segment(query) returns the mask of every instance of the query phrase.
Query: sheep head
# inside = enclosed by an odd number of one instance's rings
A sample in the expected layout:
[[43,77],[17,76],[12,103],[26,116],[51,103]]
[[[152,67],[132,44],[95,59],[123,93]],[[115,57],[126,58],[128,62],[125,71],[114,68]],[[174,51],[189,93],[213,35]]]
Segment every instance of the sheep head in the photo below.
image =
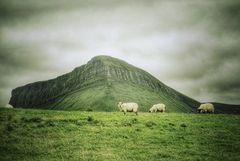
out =
[[149,110],[149,113],[152,113],[153,111],[153,109],[151,107]]
[[200,105],[197,110],[198,113],[202,113],[203,109],[203,107],[204,106]]
[[121,111],[122,110],[121,105],[124,103],[120,102],[119,101],[118,106],[119,110]]

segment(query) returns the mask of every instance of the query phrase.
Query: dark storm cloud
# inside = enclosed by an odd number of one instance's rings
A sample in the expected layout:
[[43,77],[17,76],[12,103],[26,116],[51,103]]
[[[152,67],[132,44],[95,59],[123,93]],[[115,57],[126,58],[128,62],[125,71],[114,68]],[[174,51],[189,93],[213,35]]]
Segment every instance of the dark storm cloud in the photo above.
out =
[[0,83],[0,104],[5,104],[9,99],[11,89],[35,81],[49,79],[70,71],[75,67],[86,63],[91,57],[101,54],[105,54],[120,58],[146,70],[168,85],[200,101],[219,101],[229,103],[240,103],[239,93],[240,89],[239,85],[240,79],[238,72],[240,71],[239,43],[240,13],[240,2],[236,0],[207,1],[192,1],[188,0],[178,1],[155,0],[147,1],[143,0],[137,1],[130,0],[126,1],[105,0],[101,1],[93,0],[87,1],[59,0],[43,1],[23,0],[1,0],[0,5],[0,72],[1,76]]
[[[14,46],[7,44],[1,44],[0,47],[0,73],[1,77],[0,82],[0,98],[1,104],[2,106],[5,101],[5,105],[9,99],[11,90],[16,87],[27,83],[27,80],[25,75],[30,74],[28,75],[33,75],[33,73],[48,70],[42,66],[42,60],[44,63],[44,59],[35,51],[37,49],[31,49],[31,47],[27,48],[24,47],[26,46],[20,46],[14,45]],[[30,53],[37,53],[35,54],[28,54]]]
[[194,22],[199,22],[200,23],[194,27],[199,28],[203,28],[207,36],[200,38],[202,41],[192,42],[188,44],[188,47],[183,49],[180,53],[171,57],[174,61],[177,68],[171,71],[170,72],[168,79],[173,80],[173,86],[179,82],[180,89],[197,99],[203,101],[218,101],[232,103],[239,103],[240,101],[239,95],[240,89],[240,74],[239,76],[240,67],[239,63],[240,57],[239,50],[240,52],[239,42],[240,32],[240,1],[221,1],[217,3],[213,1],[208,1],[208,3],[193,3],[192,17]]
[[[222,102],[235,103],[239,103],[240,79],[239,70],[240,72],[240,66],[239,62],[240,58],[240,53],[239,55],[240,48],[238,44],[240,40],[234,40],[227,38],[220,39],[219,37],[218,43],[212,45],[205,49],[191,48],[186,51],[186,54],[180,54],[175,57],[175,63],[176,69],[169,73],[168,80],[174,80],[175,85],[177,79],[183,88],[184,87],[186,88],[181,90],[186,93],[190,92],[192,96],[194,95],[196,99],[203,101],[213,101],[217,100]],[[234,43],[229,43],[229,41],[233,41]]]

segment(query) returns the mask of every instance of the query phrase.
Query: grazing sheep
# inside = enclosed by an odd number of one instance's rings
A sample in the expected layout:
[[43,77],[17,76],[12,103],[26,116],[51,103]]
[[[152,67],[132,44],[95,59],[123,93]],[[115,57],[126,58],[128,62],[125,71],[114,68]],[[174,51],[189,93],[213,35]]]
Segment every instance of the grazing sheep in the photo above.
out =
[[149,112],[152,112],[150,113],[155,112],[165,112],[166,109],[165,106],[166,108],[165,104],[156,104],[152,106],[149,110]]
[[13,108],[13,106],[9,104],[7,104],[6,103],[5,108]]
[[214,105],[210,103],[203,103],[205,104],[201,104],[198,108],[197,111],[200,113],[214,113]]
[[118,109],[119,107],[120,111],[124,112],[124,116],[126,113],[127,112],[134,112],[137,116],[138,114],[138,104],[136,103],[130,102],[132,103],[125,103],[119,102],[118,105]]

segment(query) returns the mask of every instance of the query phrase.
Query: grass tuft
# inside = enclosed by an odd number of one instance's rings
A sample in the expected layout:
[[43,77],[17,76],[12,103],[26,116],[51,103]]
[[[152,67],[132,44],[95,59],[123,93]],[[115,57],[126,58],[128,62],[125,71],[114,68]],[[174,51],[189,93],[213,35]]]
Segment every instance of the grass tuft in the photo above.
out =
[[87,119],[88,123],[89,122],[95,121],[94,120],[93,116],[88,116]]
[[180,127],[186,128],[188,126],[184,123],[182,123],[181,122]]
[[44,120],[40,117],[39,117],[35,116],[37,117],[26,118],[28,117],[23,117],[22,116],[21,121],[31,123],[29,122],[35,123],[39,123],[43,121]]
[[151,121],[147,121],[145,125],[145,126],[149,128],[154,128],[152,127],[158,125],[156,123]]

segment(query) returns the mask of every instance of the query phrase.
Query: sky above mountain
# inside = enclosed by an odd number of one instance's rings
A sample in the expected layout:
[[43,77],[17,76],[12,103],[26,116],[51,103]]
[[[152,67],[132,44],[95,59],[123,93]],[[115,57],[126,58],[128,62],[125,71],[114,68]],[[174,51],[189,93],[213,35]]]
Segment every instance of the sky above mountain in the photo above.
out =
[[71,71],[76,67],[84,64],[93,57],[97,55],[108,55],[122,59],[149,72],[167,85],[199,101],[205,102],[211,101],[240,104],[240,20],[240,0],[204,0],[200,1],[184,0],[179,1],[171,0],[101,0],[76,1],[72,0],[43,0],[39,1],[27,0],[0,0],[0,105],[6,104],[9,100],[13,88],[37,81],[50,79]]

